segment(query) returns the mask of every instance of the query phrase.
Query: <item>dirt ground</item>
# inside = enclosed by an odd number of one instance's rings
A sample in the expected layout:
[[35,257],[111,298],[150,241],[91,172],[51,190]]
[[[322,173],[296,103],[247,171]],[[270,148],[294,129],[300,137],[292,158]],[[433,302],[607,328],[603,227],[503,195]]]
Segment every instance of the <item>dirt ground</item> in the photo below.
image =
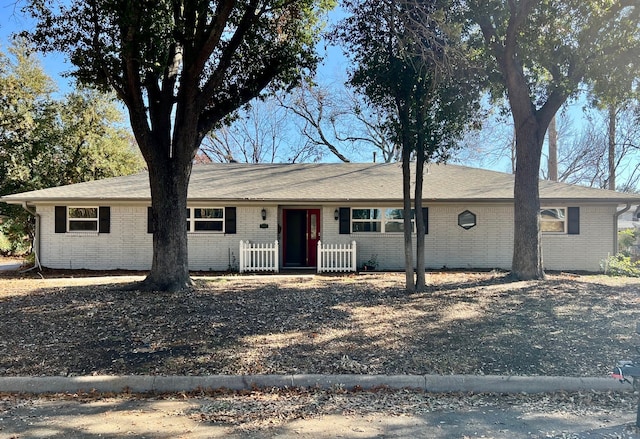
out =
[[40,276],[32,272],[21,276],[3,274],[0,283],[0,376],[69,376],[99,374],[155,374],[178,375],[241,374],[363,374],[434,374],[607,376],[618,360],[637,356],[634,346],[640,342],[635,330],[640,317],[640,279],[552,274],[545,281],[513,282],[502,272],[470,273],[430,273],[428,292],[408,294],[402,288],[403,276],[394,272],[337,276],[195,276],[195,289],[185,293],[150,293],[124,290],[122,286],[142,278],[138,276],[84,277],[92,273],[46,272]]
[[[513,282],[503,273],[431,273],[426,293],[406,294],[402,288],[402,274],[388,273],[342,276],[194,276],[197,285],[191,292],[179,294],[127,292],[123,286],[142,279],[140,273],[47,272],[0,275],[0,375],[171,374],[322,373],[444,373],[594,376],[606,376],[618,359],[635,357],[640,280],[555,273],[545,281]],[[527,395],[435,395],[406,390],[351,393],[345,389],[258,389],[247,392],[226,392],[180,395],[0,395],[0,438],[95,438],[99,437],[196,438],[350,438],[395,437],[454,438],[477,437],[500,438],[639,438],[634,422],[638,393],[599,393]]]

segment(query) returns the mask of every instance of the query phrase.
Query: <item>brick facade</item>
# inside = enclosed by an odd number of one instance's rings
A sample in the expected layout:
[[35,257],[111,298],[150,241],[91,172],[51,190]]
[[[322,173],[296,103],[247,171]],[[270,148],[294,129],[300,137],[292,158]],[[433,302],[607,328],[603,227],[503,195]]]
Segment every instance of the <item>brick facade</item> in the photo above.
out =
[[[431,269],[450,268],[475,269],[510,268],[513,249],[513,204],[463,203],[429,203],[429,228],[426,240],[426,266]],[[37,205],[40,218],[40,261],[45,267],[69,269],[127,269],[146,270],[150,268],[152,257],[152,235],[147,232],[147,205],[110,205],[110,233],[85,232],[55,233],[54,205]],[[237,269],[239,240],[247,240],[266,243],[281,240],[282,208],[275,205],[243,205],[236,208],[236,234],[212,233],[189,233],[189,265],[191,270],[222,271]],[[615,205],[581,205],[580,234],[543,234],[543,257],[545,269],[599,271],[601,261],[615,250]],[[335,218],[335,212],[342,204],[321,206],[321,241],[331,244],[357,242],[358,267],[375,255],[379,269],[402,270],[404,265],[403,235],[398,233],[361,233],[339,234],[339,222]],[[473,212],[478,220],[475,227],[464,229],[458,225],[458,215],[465,210]],[[264,208],[267,214],[266,220],[262,220],[260,211]]]

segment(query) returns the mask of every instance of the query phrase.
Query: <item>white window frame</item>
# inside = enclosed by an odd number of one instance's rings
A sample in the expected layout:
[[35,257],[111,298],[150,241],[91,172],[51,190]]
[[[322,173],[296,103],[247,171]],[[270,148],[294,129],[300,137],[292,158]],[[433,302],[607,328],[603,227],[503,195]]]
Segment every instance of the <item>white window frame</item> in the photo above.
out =
[[[67,232],[76,233],[98,233],[99,229],[99,220],[100,210],[98,206],[67,206],[66,218],[67,222]],[[91,217],[72,217],[72,212],[79,209],[95,209],[96,214],[95,218]],[[72,224],[76,224],[81,223],[95,223],[95,228],[90,230],[86,229],[72,229]]]
[[[221,234],[225,234],[225,208],[217,206],[191,206],[187,208],[187,214],[188,232],[191,233],[201,234],[206,233]],[[196,218],[196,210],[221,210],[221,218]],[[197,230],[197,224],[202,223],[209,223],[207,222],[216,223],[220,223],[220,230]]]
[[[404,224],[404,219],[389,218],[389,213],[392,211],[404,210],[402,208],[392,207],[358,207],[356,208],[351,208],[350,229],[352,233],[363,233],[400,234],[404,233],[403,230],[395,231],[387,231],[387,224],[401,224],[401,229]],[[354,218],[354,211],[357,210],[379,211],[379,217],[367,219]],[[354,230],[354,225],[359,223],[377,223],[379,230]],[[412,208],[412,216],[411,220],[412,228],[412,233],[416,233],[415,218],[415,212]]]
[[[568,226],[568,220],[567,216],[568,212],[568,208],[563,206],[545,206],[540,208],[540,226],[542,233],[549,234],[567,234]],[[562,218],[558,218],[544,217],[542,213],[545,211],[552,211],[555,210],[562,211],[564,216]],[[544,223],[552,224],[561,223],[562,225],[562,230],[544,230]]]

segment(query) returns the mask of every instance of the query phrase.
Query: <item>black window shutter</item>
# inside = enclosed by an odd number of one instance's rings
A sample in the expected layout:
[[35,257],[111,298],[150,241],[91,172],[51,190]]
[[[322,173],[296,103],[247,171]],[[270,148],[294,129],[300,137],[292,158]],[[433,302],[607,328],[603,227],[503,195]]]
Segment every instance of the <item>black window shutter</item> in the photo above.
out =
[[568,223],[567,226],[567,230],[568,234],[580,234],[580,207],[568,207],[567,218]]
[[99,233],[110,233],[110,206],[99,206]]
[[429,222],[429,218],[428,214],[429,208],[427,207],[423,207],[422,209],[423,221],[425,230],[425,234],[428,234],[429,232],[429,228],[428,226]]
[[351,215],[349,207],[339,207],[339,234],[350,234],[350,215]]
[[236,234],[236,207],[225,207],[225,233],[230,234]]
[[66,216],[67,210],[66,206],[55,206],[55,233],[66,233],[67,225],[67,221]]
[[153,215],[152,207],[150,205],[147,209],[147,233],[152,233],[154,232]]

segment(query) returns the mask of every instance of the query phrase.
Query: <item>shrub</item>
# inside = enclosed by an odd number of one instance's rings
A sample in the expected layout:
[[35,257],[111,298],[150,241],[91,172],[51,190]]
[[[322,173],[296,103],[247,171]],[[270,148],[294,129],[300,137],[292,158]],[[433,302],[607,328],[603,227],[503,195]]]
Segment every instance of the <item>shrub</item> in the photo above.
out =
[[11,248],[11,244],[8,238],[0,231],[0,255],[8,254],[10,252]]
[[620,253],[609,257],[602,262],[601,266],[605,274],[612,276],[617,276],[640,277],[640,261],[632,261],[630,257]]
[[638,229],[632,228],[634,229],[625,229],[618,232],[618,248],[621,253],[627,256],[631,255],[630,249],[636,242],[638,235]]

